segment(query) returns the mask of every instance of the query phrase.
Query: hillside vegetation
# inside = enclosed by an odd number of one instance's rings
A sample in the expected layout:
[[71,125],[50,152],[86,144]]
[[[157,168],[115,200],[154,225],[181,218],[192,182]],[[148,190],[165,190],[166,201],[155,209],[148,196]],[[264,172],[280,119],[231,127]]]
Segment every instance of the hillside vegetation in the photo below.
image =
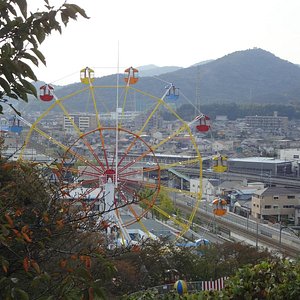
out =
[[[143,76],[142,71],[140,81],[133,87],[158,97],[162,97],[165,91],[166,82],[172,83],[180,89],[180,97],[177,104],[178,106],[189,103],[197,103],[201,105],[208,104],[238,103],[275,104],[300,104],[300,70],[299,66],[285,60],[280,59],[273,54],[264,50],[255,48],[243,51],[238,51],[227,55],[214,61],[210,61],[204,64],[199,64],[186,68],[176,68],[173,72],[171,66],[166,68],[167,72],[157,76]],[[116,93],[113,89],[103,94],[103,90],[95,90],[95,94],[96,99],[101,99],[109,109],[114,109]],[[57,87],[55,92],[58,97],[63,97],[86,87],[79,83],[75,83],[69,85]],[[92,104],[87,105],[87,101],[83,101],[82,97],[89,98],[88,93],[85,96],[77,96],[79,101],[70,108],[71,111],[93,111]],[[94,85],[116,85],[116,75],[110,75],[95,79]],[[25,108],[30,111],[41,110],[49,104],[34,100]],[[120,86],[125,86],[121,75]],[[142,96],[135,100],[143,103]]]

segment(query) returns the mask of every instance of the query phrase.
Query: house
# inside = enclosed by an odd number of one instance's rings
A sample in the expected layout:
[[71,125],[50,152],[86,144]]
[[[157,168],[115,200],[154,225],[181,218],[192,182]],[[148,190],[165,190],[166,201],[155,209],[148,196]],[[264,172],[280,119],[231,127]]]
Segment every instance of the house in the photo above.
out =
[[202,181],[202,187],[200,187],[199,180],[200,179],[191,178],[190,181],[190,192],[193,193],[197,193],[201,190],[199,189],[202,188],[202,196],[210,202],[213,200],[216,195],[217,188],[220,183],[220,180],[218,179],[213,179],[203,178]]
[[300,189],[296,188],[276,187],[268,187],[257,191],[252,197],[252,204],[251,208],[253,217],[274,222],[283,220],[294,219],[295,217],[295,208],[300,205]]

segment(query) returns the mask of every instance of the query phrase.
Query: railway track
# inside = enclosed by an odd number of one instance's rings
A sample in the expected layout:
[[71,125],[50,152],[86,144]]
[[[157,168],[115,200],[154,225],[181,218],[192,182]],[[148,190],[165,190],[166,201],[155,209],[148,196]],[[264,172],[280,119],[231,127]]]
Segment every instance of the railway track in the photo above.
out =
[[[258,246],[265,247],[269,249],[277,251],[283,255],[288,257],[295,258],[300,257],[300,247],[289,245],[283,242],[279,243],[279,240],[266,235],[258,231],[253,231],[246,228],[238,224],[233,223],[228,220],[221,217],[217,217],[212,220],[212,216],[206,212],[202,210],[198,209],[194,219],[194,223],[198,223],[198,221],[205,224],[211,224],[213,221],[218,228],[219,228],[220,232],[226,232],[227,236],[231,236],[234,234],[241,236],[245,238],[245,240],[250,240]],[[182,211],[188,211],[188,209],[184,203],[178,203],[178,205]]]

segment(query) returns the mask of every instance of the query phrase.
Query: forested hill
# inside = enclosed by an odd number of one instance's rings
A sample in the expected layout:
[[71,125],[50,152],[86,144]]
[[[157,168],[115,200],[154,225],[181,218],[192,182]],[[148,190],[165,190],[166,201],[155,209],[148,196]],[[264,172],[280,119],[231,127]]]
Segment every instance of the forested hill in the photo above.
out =
[[[300,70],[299,66],[277,57],[273,54],[264,50],[255,48],[243,51],[238,51],[227,55],[221,58],[202,64],[200,63],[187,68],[179,68],[174,71],[162,74],[152,77],[151,76],[141,77],[139,82],[133,87],[156,96],[161,97],[165,91],[166,82],[172,83],[180,89],[180,96],[178,104],[186,104],[188,100],[195,103],[198,101],[200,104],[225,103],[256,103],[265,104],[269,103],[276,104],[300,104]],[[83,88],[81,83],[74,84],[61,87],[55,91],[58,97],[62,97],[70,94]],[[105,99],[105,105],[109,107],[111,103],[115,103],[115,91],[111,89],[110,94],[101,95],[101,90],[95,90],[97,99]],[[115,85],[116,79],[116,74],[95,79],[94,85]],[[37,103],[26,107],[32,110],[41,109],[41,103]],[[82,111],[84,103],[76,107],[72,107],[72,111]]]
[[243,103],[288,103],[300,101],[300,68],[296,65],[281,59],[269,52],[259,49],[252,49],[248,50],[235,52],[203,65],[179,70],[173,73],[161,75],[160,77],[176,83],[189,99],[195,101],[196,97],[196,87],[198,90],[200,103],[224,103],[228,102]]

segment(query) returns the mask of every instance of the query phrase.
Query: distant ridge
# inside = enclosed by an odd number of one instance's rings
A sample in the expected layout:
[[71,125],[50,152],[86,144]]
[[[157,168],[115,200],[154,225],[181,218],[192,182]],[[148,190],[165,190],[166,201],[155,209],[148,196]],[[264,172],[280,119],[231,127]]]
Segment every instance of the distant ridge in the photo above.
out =
[[168,66],[160,67],[150,64],[152,65],[149,65],[141,66],[137,68],[139,71],[139,76],[142,77],[153,76],[157,76],[166,73],[168,73],[176,71],[180,69],[182,69],[182,67],[172,66]]
[[[188,68],[174,67],[158,67],[155,65],[141,66],[139,72],[141,77],[135,88],[150,93],[155,96],[161,97],[165,90],[165,82],[170,82],[177,86],[180,90],[180,95],[178,105],[186,103],[187,99],[191,102],[196,103],[196,89],[198,92],[198,101],[203,104],[212,103],[258,103],[265,104],[270,103],[279,104],[300,103],[300,69],[298,65],[292,63],[282,59],[267,51],[259,48],[254,48],[241,51],[237,51],[215,60],[196,64]],[[75,83],[70,85],[64,86],[56,90],[57,97],[61,97],[67,95],[82,88],[82,83]],[[115,84],[115,75],[110,75],[99,78],[95,78],[95,85],[100,85]],[[26,109],[32,110],[41,109],[40,101],[31,101],[30,104],[26,104]],[[110,94],[104,95],[108,105],[112,102],[109,98],[114,99],[115,95],[114,90]],[[95,96],[101,99],[101,95],[97,91]],[[73,107],[71,109],[80,111],[79,108]]]

